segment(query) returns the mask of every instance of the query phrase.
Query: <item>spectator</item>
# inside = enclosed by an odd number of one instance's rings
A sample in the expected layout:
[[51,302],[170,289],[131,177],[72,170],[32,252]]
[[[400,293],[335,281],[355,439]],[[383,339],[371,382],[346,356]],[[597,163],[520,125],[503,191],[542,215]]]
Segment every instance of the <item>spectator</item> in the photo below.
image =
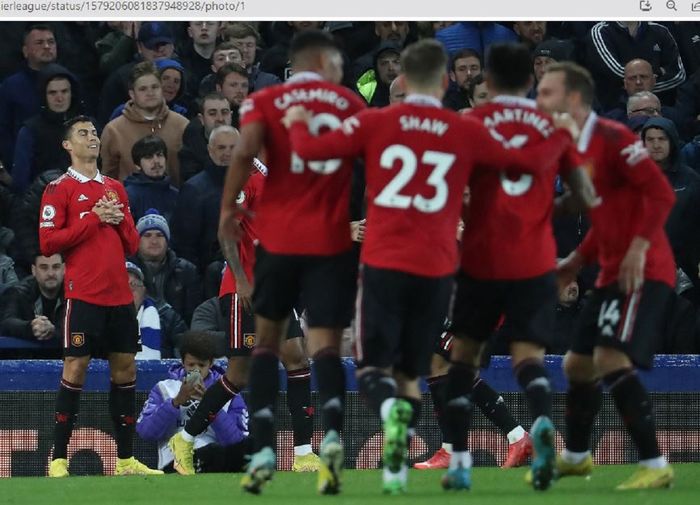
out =
[[27,120],[19,132],[15,146],[12,172],[14,192],[23,193],[41,171],[63,169],[71,162],[62,146],[65,121],[83,112],[79,85],[75,77],[66,68],[52,63],[45,66],[39,73],[39,89],[42,96],[42,104],[40,112]]
[[582,308],[579,298],[580,293],[578,281],[574,280],[570,284],[559,289],[558,302],[556,308],[554,331],[556,336],[552,341],[556,343],[546,351],[551,354],[564,354],[570,349],[575,323]]
[[[142,439],[158,443],[158,468],[173,473],[173,456],[167,441],[176,433],[182,430],[185,424],[197,407],[205,391],[223,376],[224,370],[214,363],[214,348],[207,334],[199,332],[190,332],[185,335],[180,350],[183,362],[172,366],[169,371],[169,378],[159,382],[153,387],[136,423],[136,430]],[[247,461],[246,456],[253,452],[248,435],[248,411],[241,394],[225,404],[205,431],[194,438],[194,465],[198,472],[241,472]]]
[[4,226],[0,226],[0,295],[9,287],[15,284],[19,281],[15,268],[14,260],[7,254],[8,249],[14,238],[14,233],[11,229]]
[[230,103],[224,96],[217,92],[213,92],[200,99],[200,113],[187,126],[183,134],[182,148],[178,154],[180,165],[181,178],[183,183],[201,171],[209,162],[209,158],[207,145],[209,136],[215,127],[227,125],[231,127],[232,116]]
[[45,66],[56,61],[57,53],[57,46],[53,31],[48,25],[40,25],[34,24],[28,26],[25,31],[22,49],[22,53],[26,64],[17,72],[4,79],[0,87],[0,158],[6,167],[11,167],[14,159],[14,148],[17,135],[21,127],[26,120],[40,111],[41,98],[38,90],[39,72]]
[[136,226],[140,237],[138,250],[135,257],[130,258],[131,262],[138,266],[144,274],[144,282],[147,290],[151,297],[157,302],[159,307],[166,303],[170,305],[185,321],[189,325],[195,308],[202,301],[200,277],[195,266],[189,261],[183,258],[179,258],[169,246],[171,235],[167,221],[154,209],[149,209],[143,217],[139,219]]
[[135,143],[131,151],[131,158],[137,170],[127,177],[124,182],[125,188],[129,197],[129,203],[133,218],[138,221],[144,215],[148,209],[156,208],[169,223],[177,200],[178,190],[171,184],[171,178],[166,174],[168,165],[168,147],[162,139],[154,135],[148,135]]
[[[154,61],[153,63],[158,71],[162,90],[163,97],[168,105],[169,109],[183,116],[187,116],[189,110],[187,106],[179,102],[184,102],[185,98],[185,69],[177,60],[165,58],[161,58]],[[126,103],[122,103],[117,106],[112,113],[109,119],[110,121],[120,116],[125,108]]]
[[594,25],[586,39],[585,46],[585,62],[595,81],[597,97],[602,110],[610,110],[616,106],[622,89],[620,80],[624,78],[624,66],[633,59],[640,58],[650,63],[657,80],[652,90],[658,94],[662,102],[671,105],[675,97],[675,90],[685,79],[686,75],[676,42],[666,27],[656,23],[633,21],[623,22],[601,22]]
[[455,53],[451,58],[450,70],[449,74],[450,80],[450,84],[443,99],[444,106],[453,110],[458,111],[469,107],[468,94],[468,89],[472,79],[482,71],[482,62],[478,53],[471,49],[464,49]]
[[700,259],[700,207],[698,203],[700,199],[700,176],[687,166],[682,163],[680,156],[680,147],[678,133],[672,122],[665,118],[650,118],[645,124],[642,130],[641,137],[651,157],[661,168],[668,179],[676,194],[676,201],[666,223],[666,231],[678,266],[692,278]]
[[189,21],[187,29],[188,39],[179,52],[184,66],[187,70],[187,88],[188,92],[194,95],[198,91],[200,83],[211,71],[211,63],[213,54],[216,48],[217,39],[221,26],[220,21]]
[[350,76],[354,82],[358,81],[367,71],[372,71],[375,67],[377,51],[384,45],[391,44],[398,48],[399,52],[406,46],[409,33],[409,23],[405,21],[378,21],[374,23],[374,33],[377,37],[378,41],[372,49],[353,61]]
[[163,97],[161,84],[158,72],[153,63],[143,62],[134,66],[129,82],[129,99],[121,116],[111,121],[106,125],[102,135],[102,172],[106,175],[122,181],[134,171],[131,155],[131,149],[137,140],[149,134],[156,134],[164,140],[171,155],[169,169],[169,174],[175,186],[179,186],[179,164],[176,155],[181,146],[182,136],[188,120],[181,115],[169,109]]
[[225,356],[228,351],[228,344],[225,334],[225,328],[226,320],[222,313],[218,295],[216,295],[204,300],[194,311],[191,324],[191,331],[207,332],[215,346],[215,356],[220,357]]
[[222,39],[231,41],[240,49],[243,59],[244,67],[248,73],[249,81],[249,92],[257,91],[264,88],[281,82],[275,75],[262,71],[256,63],[256,59],[257,45],[260,39],[259,33],[253,26],[247,23],[240,22],[236,22],[225,28],[222,32]]
[[276,76],[282,82],[286,81],[289,77],[291,67],[288,54],[292,37],[298,33],[308,30],[317,30],[322,28],[323,21],[288,21],[286,22],[291,28],[291,33],[287,36],[282,38],[265,52],[260,64],[260,70]]
[[181,189],[173,220],[173,246],[179,255],[187,259],[196,265],[200,272],[204,272],[212,262],[222,260],[217,234],[222,191],[225,174],[231,159],[231,153],[239,138],[238,130],[230,126],[220,126],[213,130],[209,139],[208,149],[210,160],[204,170],[187,181]]
[[685,145],[681,151],[681,157],[683,162],[692,168],[695,172],[700,174],[700,134],[690,142]]
[[216,76],[216,91],[224,96],[229,101],[231,112],[231,126],[238,127],[239,122],[239,108],[248,95],[249,85],[249,78],[246,70],[242,67],[233,63],[228,63],[218,70]]
[[472,79],[467,92],[470,109],[486,103],[489,101],[489,90],[483,74],[479,74]]
[[59,323],[59,317],[64,301],[63,283],[64,275],[64,263],[61,254],[54,254],[48,257],[39,254],[35,258],[32,268],[32,275],[9,287],[3,294],[0,312],[0,334],[33,341],[48,341],[53,340],[58,348],[60,343],[57,334],[56,327]]
[[203,97],[211,93],[215,92],[216,84],[216,72],[227,63],[234,63],[244,67],[242,52],[232,41],[226,41],[219,44],[214,51],[212,55],[210,68],[211,72],[202,79],[198,86],[198,96]]
[[392,81],[398,76],[401,71],[401,63],[400,59],[401,47],[393,42],[385,42],[380,45],[375,54],[373,69],[366,72],[357,80],[357,88],[360,94],[371,107],[381,107],[389,104],[389,87]]
[[157,304],[148,294],[144,282],[144,275],[141,269],[133,263],[126,261],[126,267],[129,278],[129,285],[133,295],[141,342],[141,349],[136,355],[135,360],[157,360],[176,357],[182,335],[187,331],[187,327],[183,320],[168,303]]
[[403,102],[405,98],[407,93],[404,80],[399,76],[392,81],[389,90],[389,100],[390,104],[399,103]]
[[160,58],[172,58],[174,54],[174,37],[168,25],[163,22],[149,22],[140,23],[136,44],[138,52],[135,58],[124,64],[108,76],[101,90],[98,112],[98,120],[101,125],[107,124],[112,113],[117,106],[129,98],[130,94],[130,78],[134,66],[141,62],[153,62]]
[[518,36],[519,42],[525,44],[531,52],[546,38],[547,32],[547,21],[517,21],[513,23],[513,30]]
[[622,122],[626,122],[629,124],[630,119],[641,116],[647,118],[661,116],[661,104],[657,96],[653,93],[649,91],[641,91],[636,93],[628,98],[626,108],[626,118],[624,118]]
[[629,124],[629,118],[638,115],[654,116],[661,115],[675,121],[677,115],[673,107],[662,106],[658,96],[652,92],[656,83],[656,78],[651,65],[648,61],[638,58],[630,61],[625,65],[623,82],[624,92],[620,96],[617,107],[604,113],[604,116],[625,123]]
[[107,26],[111,29],[108,33],[96,41],[95,45],[99,59],[99,67],[100,73],[104,76],[108,76],[117,71],[121,66],[130,62],[137,51],[137,46],[136,39],[140,28],[141,22],[137,21],[107,21]]
[[700,70],[698,70],[679,88],[677,100],[675,106],[675,110],[679,117],[681,131],[683,135],[683,138],[690,139],[696,136],[700,135]]
[[468,48],[472,49],[478,53],[483,57],[487,48],[492,44],[498,42],[516,42],[518,39],[517,35],[510,29],[500,24],[493,22],[473,22],[465,21],[453,24],[439,31],[435,34],[435,38],[443,44],[450,55],[462,49]]
[[549,65],[555,62],[572,59],[574,47],[569,41],[553,39],[549,39],[538,44],[535,48],[533,54],[533,71],[535,79],[532,89],[527,98],[535,99],[537,95],[537,85]]
[[38,235],[41,200],[45,187],[51,182],[62,176],[66,171],[66,167],[62,169],[49,170],[41,172],[22,197],[18,195],[15,201],[12,217],[15,234],[15,239],[13,247],[13,257],[22,271],[29,272],[34,260],[34,252],[39,250],[39,239]]

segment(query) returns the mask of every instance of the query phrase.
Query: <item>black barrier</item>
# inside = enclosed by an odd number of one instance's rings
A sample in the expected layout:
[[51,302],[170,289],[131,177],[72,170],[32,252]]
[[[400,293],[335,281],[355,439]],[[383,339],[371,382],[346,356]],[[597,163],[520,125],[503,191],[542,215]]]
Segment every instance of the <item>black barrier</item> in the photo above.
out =
[[[40,476],[46,474],[51,452],[55,392],[0,392],[0,476]],[[112,474],[116,460],[116,450],[107,408],[107,393],[83,392],[79,417],[69,448],[70,470],[73,475]],[[700,392],[651,393],[655,406],[661,450],[672,462],[700,462]],[[381,432],[379,420],[368,411],[356,392],[349,392],[347,399],[345,428],[343,435],[346,451],[346,468],[376,468],[381,458]],[[593,437],[596,464],[630,463],[636,461],[636,452],[620,421],[610,397],[606,393],[601,413],[596,423]],[[507,453],[507,440],[477,410],[469,440],[476,466],[500,465]],[[421,419],[410,453],[411,462],[428,458],[441,445],[440,434],[433,416],[429,395],[425,395]],[[281,392],[278,404],[278,468],[289,470],[293,461],[291,420],[286,407],[285,394]],[[504,397],[515,417],[528,427],[525,402],[519,393],[504,393]],[[157,461],[155,444],[136,439],[134,455],[154,468]],[[559,429],[563,429],[563,394],[557,392],[554,399],[554,422]],[[321,439],[320,417],[316,415],[313,445],[316,452]],[[146,393],[137,393],[137,400],[140,406],[146,399]],[[558,437],[558,447],[563,448],[562,439]]]

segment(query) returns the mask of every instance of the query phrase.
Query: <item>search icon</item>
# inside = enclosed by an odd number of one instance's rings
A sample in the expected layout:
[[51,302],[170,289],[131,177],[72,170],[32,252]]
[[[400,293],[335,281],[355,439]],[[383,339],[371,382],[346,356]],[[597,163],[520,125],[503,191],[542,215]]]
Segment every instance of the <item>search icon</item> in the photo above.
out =
[[666,8],[670,10],[673,10],[677,12],[676,4],[675,0],[668,0],[666,3]]

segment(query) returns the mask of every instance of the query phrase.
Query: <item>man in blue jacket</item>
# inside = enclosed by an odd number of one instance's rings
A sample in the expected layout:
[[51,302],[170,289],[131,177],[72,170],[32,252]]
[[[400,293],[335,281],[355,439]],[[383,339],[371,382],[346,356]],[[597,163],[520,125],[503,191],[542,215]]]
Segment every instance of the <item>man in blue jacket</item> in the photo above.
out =
[[[158,382],[152,389],[137,421],[136,430],[141,439],[158,442],[158,469],[172,472],[173,455],[168,446],[169,437],[182,430],[191,414],[195,411],[204,392],[224,374],[224,370],[214,363],[214,346],[210,336],[202,332],[188,332],[184,337],[180,350],[182,362],[172,366],[169,371],[169,378]],[[252,445],[248,436],[248,413],[246,405],[241,395],[237,395],[233,400],[224,405],[206,431],[196,436],[194,444],[194,464],[197,472],[235,472],[244,470],[246,456],[251,452]]]

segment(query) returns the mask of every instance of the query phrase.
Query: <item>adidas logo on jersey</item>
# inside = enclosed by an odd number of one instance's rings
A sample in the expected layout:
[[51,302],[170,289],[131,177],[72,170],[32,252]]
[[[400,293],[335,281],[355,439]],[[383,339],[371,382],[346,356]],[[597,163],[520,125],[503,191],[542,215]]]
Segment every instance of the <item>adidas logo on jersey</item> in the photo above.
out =
[[661,49],[658,43],[656,45],[655,43],[652,49],[653,51],[660,52],[661,50]]
[[88,201],[88,197],[83,194],[80,194],[79,198],[78,196],[78,202]]

